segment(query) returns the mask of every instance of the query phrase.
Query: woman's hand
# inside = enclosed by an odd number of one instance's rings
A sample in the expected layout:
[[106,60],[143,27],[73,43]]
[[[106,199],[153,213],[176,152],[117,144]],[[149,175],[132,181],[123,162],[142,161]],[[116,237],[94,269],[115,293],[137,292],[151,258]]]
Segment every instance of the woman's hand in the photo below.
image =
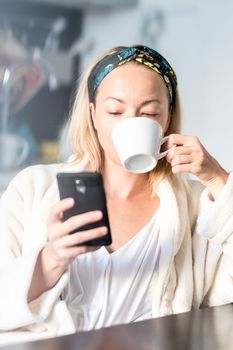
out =
[[53,206],[50,213],[47,221],[49,245],[51,249],[51,253],[58,266],[59,266],[65,270],[75,257],[81,254],[96,251],[99,247],[91,247],[84,244],[86,241],[98,238],[107,234],[107,227],[100,227],[93,229],[70,234],[73,231],[84,225],[98,221],[102,218],[102,211],[94,211],[74,216],[65,221],[63,219],[63,212],[73,207],[75,201],[71,198],[66,198]]
[[100,247],[92,247],[85,245],[86,241],[102,237],[107,234],[107,227],[100,227],[80,232],[69,234],[73,231],[84,225],[98,221],[102,218],[102,211],[94,211],[74,216],[65,221],[63,219],[63,212],[73,207],[75,201],[71,198],[66,198],[53,206],[49,214],[47,223],[48,235],[48,242],[44,248],[41,251],[38,257],[34,271],[30,288],[28,294],[28,301],[30,302],[55,285],[68,266],[78,255],[97,250]]
[[202,184],[208,188],[213,198],[215,198],[221,190],[227,181],[229,175],[211,155],[207,151],[196,136],[186,136],[178,134],[171,134],[169,137],[169,147],[177,145],[171,149],[167,156],[167,160],[171,165],[173,174],[189,173],[198,177]]

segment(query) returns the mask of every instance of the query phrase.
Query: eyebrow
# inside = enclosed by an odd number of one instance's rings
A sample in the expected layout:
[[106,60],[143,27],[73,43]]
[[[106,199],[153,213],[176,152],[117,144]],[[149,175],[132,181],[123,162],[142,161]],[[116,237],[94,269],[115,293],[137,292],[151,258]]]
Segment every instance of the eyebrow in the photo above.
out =
[[[143,106],[150,103],[157,103],[161,104],[161,101],[157,99],[153,98],[151,99],[149,99],[142,102],[141,106]],[[112,96],[110,96],[106,98],[104,102],[109,101],[107,100],[112,99],[123,104],[125,104],[125,100],[123,100],[123,99]]]
[[109,100],[110,99],[112,99],[121,103],[125,103],[126,102],[122,99],[116,97],[110,96],[108,97],[103,101],[105,102]]
[[141,104],[143,106],[150,103],[156,103],[161,104],[161,101],[159,99],[155,99],[154,98],[146,100]]

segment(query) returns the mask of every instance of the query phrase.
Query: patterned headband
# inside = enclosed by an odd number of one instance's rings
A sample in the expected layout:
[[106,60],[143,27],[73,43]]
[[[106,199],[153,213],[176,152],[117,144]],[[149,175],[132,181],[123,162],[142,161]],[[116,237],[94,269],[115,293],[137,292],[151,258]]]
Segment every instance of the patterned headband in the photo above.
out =
[[161,54],[154,50],[148,47],[144,46],[137,46],[133,47],[126,48],[112,54],[106,56],[100,61],[96,65],[93,69],[89,77],[88,82],[88,90],[90,103],[94,101],[95,93],[98,87],[104,78],[114,69],[126,63],[131,61],[135,61],[140,63],[146,66],[154,71],[160,75],[165,83],[168,89],[170,100],[171,105],[174,105],[176,93],[177,85],[177,80],[176,75],[174,71],[168,62]]

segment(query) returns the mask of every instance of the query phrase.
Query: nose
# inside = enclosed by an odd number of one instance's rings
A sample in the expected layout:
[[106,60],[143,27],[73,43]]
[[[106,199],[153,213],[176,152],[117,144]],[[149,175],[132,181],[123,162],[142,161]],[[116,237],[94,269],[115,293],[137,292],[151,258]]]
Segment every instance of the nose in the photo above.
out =
[[138,114],[134,112],[135,113],[125,113],[122,117],[122,119],[131,118],[135,118],[140,116]]

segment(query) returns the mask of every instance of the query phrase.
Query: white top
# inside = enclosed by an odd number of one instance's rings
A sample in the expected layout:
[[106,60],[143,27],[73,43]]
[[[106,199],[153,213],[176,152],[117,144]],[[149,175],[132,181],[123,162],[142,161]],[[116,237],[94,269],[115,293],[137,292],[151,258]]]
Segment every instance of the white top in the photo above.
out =
[[159,238],[158,215],[158,210],[146,226],[142,229],[127,243],[116,251],[110,254],[104,246],[94,252],[82,255],[76,258],[71,267],[71,276],[70,281],[63,295],[73,318],[75,324],[78,330],[87,330],[110,326],[115,324],[126,323],[147,319],[152,317],[152,302],[155,285],[154,272],[159,255],[158,236]]
[[[81,299],[80,315],[84,314],[83,289],[90,279],[96,282],[96,287],[91,291],[97,293],[93,298],[88,294],[93,301],[105,300],[106,295],[98,291],[98,278],[92,278],[98,264],[91,265],[93,270],[85,270],[81,285],[79,276],[72,274],[72,282],[75,293],[68,293],[67,286],[70,281],[70,268],[65,272],[54,287],[29,304],[27,298],[38,254],[47,242],[48,237],[46,222],[51,206],[57,202],[59,198],[55,174],[61,171],[81,171],[85,169],[71,164],[55,164],[29,167],[18,174],[11,182],[7,190],[0,200],[0,345],[29,340],[33,340],[73,333],[82,326],[80,316],[76,317],[80,323],[75,322],[71,313],[72,303],[77,298]],[[159,232],[156,224],[151,229],[151,236],[157,237],[158,241],[152,256],[156,255],[153,279],[155,284],[152,300],[152,316],[156,317],[188,311],[201,305],[211,306],[233,302],[233,171],[226,184],[215,201],[210,200],[207,190],[199,182],[188,180],[189,187],[179,178],[179,185],[175,189],[166,179],[159,183],[157,191],[160,198],[160,205],[157,219],[159,223]],[[123,281],[131,286],[127,293],[131,292],[130,310],[135,309],[135,302],[141,305],[140,300],[145,299],[140,288],[146,284],[144,280],[145,272],[142,278],[139,272],[137,278],[143,282],[135,287],[123,277],[114,280],[115,300],[111,303],[105,303],[105,307],[123,304],[122,298]],[[112,261],[119,255],[125,260],[122,272],[129,277],[129,272],[141,265],[136,258],[130,265],[125,259],[129,259],[133,252],[131,244],[146,232],[144,230],[125,246],[109,256],[98,251],[94,256],[104,262],[107,258]],[[124,323],[139,316],[126,313]],[[148,240],[144,239],[137,255],[141,255]],[[101,322],[111,322],[105,318],[106,313],[101,310]],[[84,263],[87,257],[81,256],[76,263]],[[70,297],[69,306],[60,296]],[[122,319],[122,308],[118,307],[118,314]],[[149,266],[150,259],[142,260]],[[131,281],[137,283],[132,273]],[[113,268],[119,267],[119,259]],[[147,266],[143,271],[151,271]],[[74,314],[78,316],[77,307]],[[110,310],[112,317],[115,311]],[[148,301],[151,297],[147,292]],[[138,315],[142,312],[137,308]],[[107,296],[113,298],[110,292]],[[108,292],[113,290],[112,285]],[[133,293],[137,287],[137,293]]]

